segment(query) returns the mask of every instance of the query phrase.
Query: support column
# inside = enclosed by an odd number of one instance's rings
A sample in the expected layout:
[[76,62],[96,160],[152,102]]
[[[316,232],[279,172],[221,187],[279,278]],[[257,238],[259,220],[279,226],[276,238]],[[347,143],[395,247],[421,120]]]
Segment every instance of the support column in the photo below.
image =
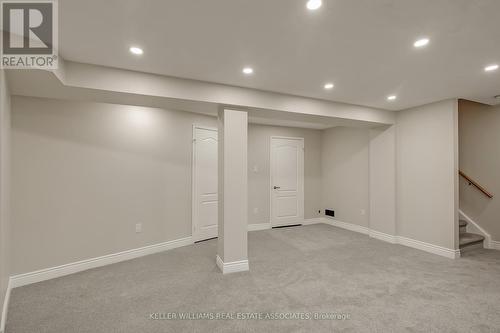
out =
[[218,114],[218,191],[219,195],[218,204],[218,243],[216,263],[224,274],[249,270],[248,257],[247,226],[247,180],[247,133],[248,121],[246,112],[233,110],[221,109]]

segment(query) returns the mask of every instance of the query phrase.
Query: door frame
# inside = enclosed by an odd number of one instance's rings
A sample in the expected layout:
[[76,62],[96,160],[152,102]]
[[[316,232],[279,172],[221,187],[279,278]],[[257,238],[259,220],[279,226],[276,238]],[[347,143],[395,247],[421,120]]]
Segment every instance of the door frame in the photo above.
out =
[[[302,162],[301,160],[302,168],[302,173],[299,175],[302,179],[302,190],[299,197],[301,201],[302,205],[302,214],[304,215],[305,207],[305,200],[304,196],[305,188],[305,139],[302,137],[275,136],[274,136],[270,136],[269,147],[270,149],[269,153],[270,157],[269,164],[270,175],[269,176],[270,205],[270,212],[269,221],[271,228],[273,227],[289,225],[289,223],[283,224],[277,224],[273,222],[273,164],[272,147],[273,139],[282,139],[297,140],[302,142]],[[303,215],[301,220],[297,221],[291,224],[302,223],[304,219]]]
[[192,232],[192,238],[193,242],[200,241],[195,234],[195,226],[198,221],[195,219],[197,206],[196,203],[196,177],[195,173],[196,167],[195,169],[196,163],[196,151],[195,147],[196,141],[196,129],[202,129],[206,130],[215,131],[218,133],[218,128],[208,126],[193,124],[192,127],[192,164],[191,162],[192,170],[192,191],[191,195],[192,207],[192,214],[191,219],[192,229],[191,234]]

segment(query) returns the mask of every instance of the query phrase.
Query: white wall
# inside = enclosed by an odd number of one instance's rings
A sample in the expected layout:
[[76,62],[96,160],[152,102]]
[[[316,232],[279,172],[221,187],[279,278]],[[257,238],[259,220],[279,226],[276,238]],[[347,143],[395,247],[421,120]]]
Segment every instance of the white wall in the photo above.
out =
[[[13,231],[13,275],[185,237],[191,236],[191,156],[193,123],[214,127],[218,126],[216,118],[180,111],[120,105],[20,97],[12,97],[13,123]],[[249,125],[249,186],[249,223],[269,222],[269,136],[275,135],[302,136],[306,141],[305,190],[306,217],[315,217],[320,207],[320,182],[321,168],[320,157],[321,131],[268,126]],[[142,233],[135,233],[135,223],[143,223]],[[259,173],[253,173],[251,167],[259,165]],[[253,207],[259,207],[259,214],[253,214]]]
[[248,173],[249,181],[248,185],[249,193],[248,218],[249,224],[269,223],[270,219],[270,140],[271,136],[299,137],[304,138],[304,215],[306,219],[317,217],[321,215],[318,211],[322,210],[321,193],[321,131],[317,130],[252,124],[249,126],[248,137]]
[[[191,171],[192,123],[216,127],[216,118],[185,112],[132,106],[19,97],[12,97],[12,274],[18,274],[184,237],[191,236]],[[318,209],[334,208],[338,220],[369,227],[372,216],[374,230],[390,233],[395,224],[391,221],[391,192],[394,128],[375,130],[339,127],[323,131],[250,124],[248,135],[248,174],[249,178],[248,223],[267,223],[269,219],[269,139],[271,135],[305,137],[305,218],[318,217]],[[456,147],[456,101],[447,101],[399,112],[396,128],[397,176],[397,230],[399,235],[451,248],[455,247],[454,230],[456,201],[458,197],[455,173],[458,164],[457,155],[451,148]],[[135,223],[143,223],[143,233],[135,233]],[[370,204],[370,193],[375,200]]]
[[[363,226],[386,234],[400,236],[451,249],[458,248],[458,116],[456,100],[449,100],[398,112],[396,126],[369,129],[339,127],[323,131],[322,140],[322,199],[324,208],[330,208],[335,210],[337,220]],[[365,215],[360,214],[365,209]]]
[[[12,97],[13,120],[12,225],[13,248],[12,273],[17,274],[190,236],[191,232],[191,185],[192,123],[216,127],[216,118],[178,111],[108,104],[71,102],[36,98]],[[142,233],[135,233],[135,223],[142,223]]]
[[322,171],[323,175],[322,188],[322,199],[324,207],[335,210],[335,218],[340,221],[358,225],[380,232],[391,235],[397,235],[396,226],[396,131],[395,126],[370,129],[339,127],[330,129],[323,132],[322,141]]
[[368,227],[369,223],[369,149],[370,133],[369,129],[341,127],[324,130],[322,137],[322,196],[323,208],[335,210],[335,218],[341,221]]
[[499,145],[500,141],[500,105],[492,106],[466,101],[459,101],[459,133],[460,169],[495,195],[491,200],[474,187],[468,185],[467,181],[462,178],[460,180],[460,208],[492,236],[492,240],[500,241],[500,179],[499,175],[500,163]]
[[370,168],[370,183],[369,187],[370,193],[370,229],[390,235],[396,235],[396,202],[397,198],[396,193],[396,130],[395,126],[370,129],[370,141],[369,145],[370,157]]
[[10,274],[10,197],[10,108],[10,99],[4,70],[0,70],[0,309],[2,308]]
[[397,112],[397,229],[399,235],[451,249],[457,249],[458,225],[458,109],[456,100],[449,100]]

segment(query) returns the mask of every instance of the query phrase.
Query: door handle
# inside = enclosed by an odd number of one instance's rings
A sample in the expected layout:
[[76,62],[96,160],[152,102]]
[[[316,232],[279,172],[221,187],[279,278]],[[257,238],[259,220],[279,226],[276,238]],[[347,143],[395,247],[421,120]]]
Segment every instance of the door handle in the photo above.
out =
[[276,189],[280,189],[280,187],[279,186],[275,186],[272,188]]

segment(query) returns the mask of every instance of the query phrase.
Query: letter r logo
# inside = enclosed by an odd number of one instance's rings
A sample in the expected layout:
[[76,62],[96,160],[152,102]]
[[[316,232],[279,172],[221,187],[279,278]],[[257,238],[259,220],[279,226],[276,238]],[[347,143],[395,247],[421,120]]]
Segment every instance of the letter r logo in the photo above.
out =
[[3,54],[52,54],[53,50],[53,2],[22,2],[4,1],[2,4]]

